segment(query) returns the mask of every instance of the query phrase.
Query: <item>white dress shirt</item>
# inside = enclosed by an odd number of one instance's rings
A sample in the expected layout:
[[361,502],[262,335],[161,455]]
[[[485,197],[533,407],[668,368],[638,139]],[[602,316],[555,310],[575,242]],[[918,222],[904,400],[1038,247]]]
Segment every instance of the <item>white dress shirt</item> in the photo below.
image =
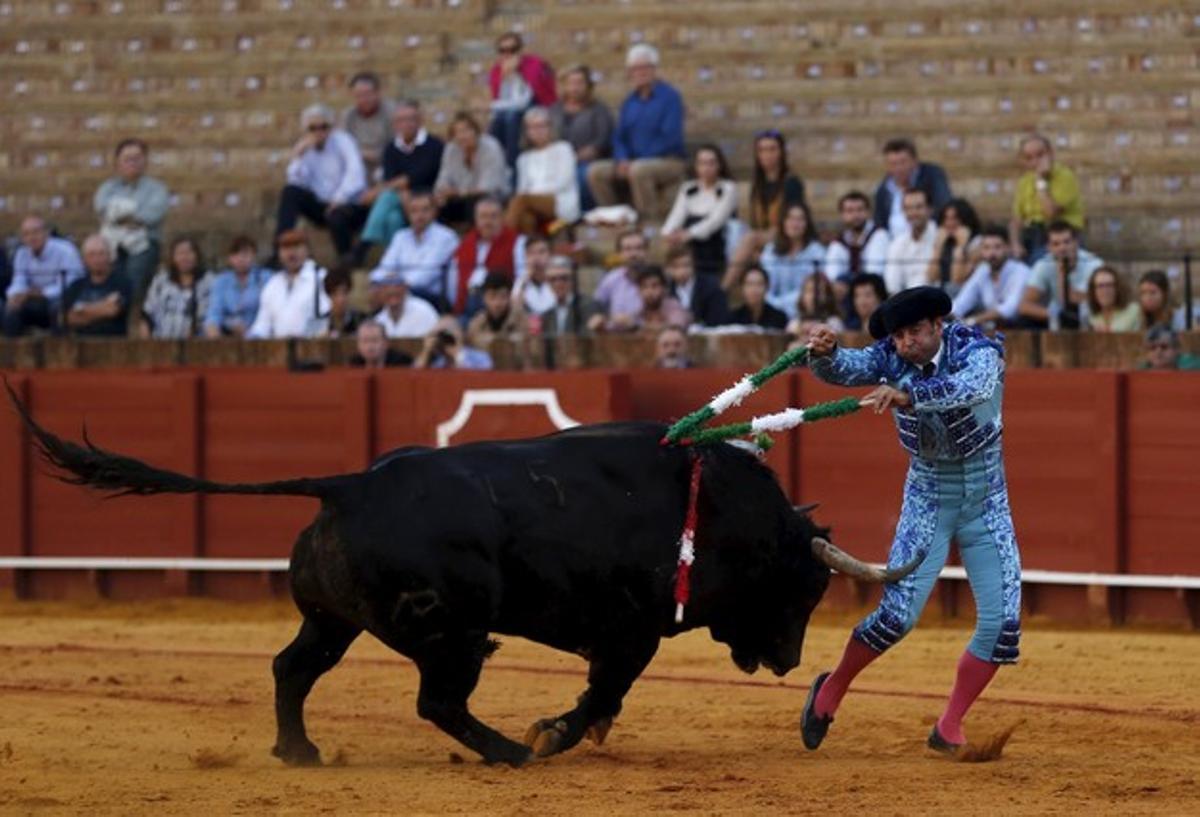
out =
[[519,285],[520,297],[528,314],[540,315],[556,306],[557,300],[548,281],[544,280],[539,284],[526,277]]
[[293,278],[283,271],[276,272],[263,287],[258,310],[255,320],[248,333],[248,337],[264,339],[272,338],[315,337],[327,326],[327,318],[331,305],[323,287],[325,272],[310,258]]
[[371,282],[377,282],[391,275],[398,274],[404,278],[409,287],[431,292],[441,292],[445,289],[447,272],[460,242],[455,231],[435,221],[427,227],[419,237],[410,227],[398,231],[392,238],[378,266],[370,274]]
[[[886,229],[877,229],[871,236],[863,250],[862,255],[860,272],[883,275],[885,269],[890,238]],[[850,255],[847,247],[838,241],[831,241],[827,248],[824,271],[831,281],[843,280],[849,276]],[[868,221],[863,230],[868,231],[872,229],[873,223]]]
[[679,229],[683,229],[689,217],[700,219],[685,228],[692,239],[703,241],[724,228],[735,211],[738,199],[736,182],[721,178],[713,189],[706,189],[696,181],[686,182],[680,187],[670,212],[661,229],[661,234],[665,236]]
[[894,237],[889,244],[884,272],[885,283],[889,294],[894,294],[906,289],[926,284],[928,268],[933,255],[936,235],[936,225],[928,221],[920,238],[914,239],[909,228]]
[[1000,271],[998,282],[993,279],[990,265],[985,262],[978,265],[953,301],[952,314],[963,320],[972,313],[981,310],[987,311],[996,310],[1003,319],[1012,321],[1016,317],[1030,271],[1029,267],[1017,260],[1007,259]]
[[[6,293],[7,298],[28,292],[32,288],[38,289],[47,300],[56,300],[61,297],[64,285],[69,286],[73,281],[83,277],[84,271],[81,258],[75,246],[70,241],[50,235],[40,253],[35,255],[29,247],[24,245],[18,248],[13,258],[13,277]],[[65,285],[61,274],[65,272]]]
[[555,196],[555,213],[558,219],[568,222],[578,221],[580,213],[580,200],[577,180],[575,151],[568,142],[559,140],[543,148],[526,150],[518,156],[516,166],[518,183],[516,193],[551,195]]
[[287,167],[287,183],[310,190],[322,202],[344,204],[354,202],[366,187],[366,175],[365,166],[357,144],[353,137],[343,130],[335,129],[330,132],[322,149],[310,148],[299,157],[291,160]]
[[388,338],[410,338],[423,337],[433,330],[437,323],[439,317],[435,308],[425,300],[410,293],[406,293],[399,315],[394,316],[386,306],[372,318],[382,326]]

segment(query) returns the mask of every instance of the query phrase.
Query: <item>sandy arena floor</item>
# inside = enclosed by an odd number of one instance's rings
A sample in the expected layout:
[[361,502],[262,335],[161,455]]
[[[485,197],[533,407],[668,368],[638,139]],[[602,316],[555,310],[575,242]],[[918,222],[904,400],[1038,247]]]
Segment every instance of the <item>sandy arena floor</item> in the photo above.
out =
[[[1003,670],[967,723],[975,740],[1020,723],[1000,760],[981,764],[953,763],[929,754],[922,745],[948,686],[967,631],[926,626],[864,673],[819,752],[804,752],[796,726],[809,679],[837,659],[848,623],[826,619],[811,629],[802,667],[782,682],[767,674],[744,676],[702,631],[668,642],[627,700],[624,712],[602,748],[586,742],[573,752],[517,770],[486,766],[415,715],[416,672],[369,637],[360,638],[341,665],[319,682],[307,706],[309,732],[331,766],[290,770],[268,754],[274,735],[270,659],[293,635],[297,619],[288,605],[191,601],[132,605],[0,604],[0,813],[7,814],[622,814],[661,812],[831,814],[1200,814],[1200,635],[1069,632],[1027,627],[1021,665]],[[532,720],[564,711],[583,687],[583,661],[509,638],[485,671],[472,707],[481,718],[518,739]]]

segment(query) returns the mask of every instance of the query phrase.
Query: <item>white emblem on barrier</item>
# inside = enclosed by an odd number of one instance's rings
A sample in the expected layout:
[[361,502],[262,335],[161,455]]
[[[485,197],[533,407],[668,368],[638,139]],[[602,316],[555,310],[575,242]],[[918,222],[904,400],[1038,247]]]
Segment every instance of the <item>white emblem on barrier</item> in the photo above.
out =
[[548,417],[555,427],[560,430],[577,426],[579,422],[568,416],[561,407],[556,390],[549,388],[529,389],[514,388],[510,389],[465,389],[459,405],[451,418],[436,427],[436,443],[438,448],[447,447],[451,438],[465,427],[476,406],[519,406],[540,405],[545,407]]

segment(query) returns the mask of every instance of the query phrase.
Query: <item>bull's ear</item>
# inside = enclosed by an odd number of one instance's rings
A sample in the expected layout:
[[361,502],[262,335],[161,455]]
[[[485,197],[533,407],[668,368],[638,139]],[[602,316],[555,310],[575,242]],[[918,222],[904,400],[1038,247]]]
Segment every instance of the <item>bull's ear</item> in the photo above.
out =
[[820,503],[815,502],[802,505],[793,506],[796,513],[800,515],[808,515],[814,510],[819,507]]

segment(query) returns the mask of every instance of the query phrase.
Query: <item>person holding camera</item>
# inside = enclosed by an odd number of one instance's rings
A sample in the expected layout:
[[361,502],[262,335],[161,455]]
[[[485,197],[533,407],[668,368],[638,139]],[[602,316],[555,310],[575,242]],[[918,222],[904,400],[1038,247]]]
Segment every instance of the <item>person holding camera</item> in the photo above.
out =
[[435,327],[426,337],[422,348],[413,364],[413,368],[440,369],[489,370],[493,368],[493,361],[488,353],[464,343],[460,324],[454,316],[448,314],[439,319]]

